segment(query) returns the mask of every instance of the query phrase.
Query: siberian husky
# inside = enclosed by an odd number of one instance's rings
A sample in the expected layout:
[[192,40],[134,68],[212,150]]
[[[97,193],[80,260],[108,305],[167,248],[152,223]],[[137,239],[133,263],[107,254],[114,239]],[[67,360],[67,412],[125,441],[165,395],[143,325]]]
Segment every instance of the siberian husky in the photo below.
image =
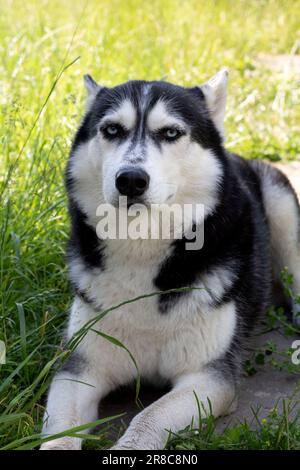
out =
[[[199,419],[198,402],[202,413],[212,412],[215,417],[229,413],[237,406],[237,391],[244,349],[253,329],[272,301],[271,296],[272,285],[285,265],[293,275],[295,294],[300,292],[299,205],[295,193],[286,177],[277,169],[258,161],[247,161],[225,150],[223,125],[226,99],[227,71],[221,71],[205,84],[187,88],[160,81],[131,81],[112,88],[98,85],[90,76],[84,76],[88,95],[86,112],[75,137],[67,167],[66,180],[72,229],[68,251],[70,278],[75,290],[66,336],[67,343],[83,328],[85,332],[72,354],[55,375],[50,390],[44,419],[43,434],[50,435],[97,420],[99,401],[112,390],[135,381],[138,370],[141,377],[155,384],[170,383],[171,391],[136,415],[125,433],[115,445],[113,449],[162,449],[170,431],[176,432]],[[197,249],[187,249],[186,238],[107,238],[99,236],[97,210],[105,203],[120,211],[120,195],[128,200],[125,210],[129,212],[136,203],[147,208],[174,205],[202,204],[204,212],[188,219],[190,227],[204,226],[204,245]],[[81,449],[81,439],[72,437],[63,437],[43,444],[41,449]],[[300,323],[294,305],[294,322]]]

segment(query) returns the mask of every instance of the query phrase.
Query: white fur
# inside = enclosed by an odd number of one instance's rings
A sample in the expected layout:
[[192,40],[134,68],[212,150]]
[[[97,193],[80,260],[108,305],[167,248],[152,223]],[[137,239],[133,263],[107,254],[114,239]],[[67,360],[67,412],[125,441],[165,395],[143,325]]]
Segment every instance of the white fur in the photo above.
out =
[[201,88],[205,96],[208,107],[211,117],[220,133],[224,139],[225,134],[224,129],[224,121],[226,105],[227,91],[228,73],[226,69],[220,71],[207,82],[201,86]]
[[136,120],[136,112],[131,102],[126,99],[121,102],[120,107],[110,113],[107,113],[104,118],[100,121],[99,126],[103,125],[106,122],[113,123],[117,123],[123,126],[125,129],[130,130],[134,127]]
[[165,103],[162,101],[158,101],[154,107],[150,112],[147,118],[147,123],[150,130],[153,131],[164,127],[168,127],[177,126],[184,129],[185,127],[184,123],[179,119],[171,115],[167,110]]
[[[94,328],[116,338],[126,346],[134,357],[141,375],[155,382],[170,380],[175,384],[180,383],[187,374],[195,375],[195,380],[192,384],[205,402],[208,396],[212,399],[216,416],[228,410],[233,399],[234,392],[227,383],[222,385],[228,391],[226,396],[218,395],[212,386],[200,380],[206,373],[205,366],[226,352],[235,331],[236,318],[234,302],[216,308],[212,307],[211,300],[220,298],[225,289],[231,286],[233,279],[230,267],[219,268],[203,277],[202,283],[197,285],[199,289],[187,298],[179,301],[169,314],[161,315],[157,309],[157,297],[152,297],[128,304],[110,312],[94,326]],[[90,331],[77,348],[77,352],[85,358],[87,365],[82,376],[75,378],[90,385],[73,382],[69,373],[59,373],[54,381],[50,391],[47,409],[48,418],[44,427],[44,433],[51,434],[97,418],[98,401],[111,390],[135,379],[137,371],[127,351]],[[79,282],[79,287],[86,291],[103,310],[120,303],[127,299],[153,291],[152,281],[162,249],[161,241],[156,241],[157,247],[156,256],[144,257],[144,263],[138,263],[138,259],[143,253],[142,240],[139,250],[129,250],[130,241],[124,240],[109,244],[105,254],[107,262],[105,271],[101,274],[96,268],[93,272],[87,271],[79,261],[72,264],[71,276]],[[77,331],[96,315],[95,310],[77,297],[72,308],[67,337],[71,338]],[[185,394],[179,394],[183,401],[183,406],[190,406],[193,411],[177,420],[175,413],[174,420],[169,421],[169,427],[176,431],[183,422],[190,422],[196,409],[191,388]],[[166,436],[157,414],[156,428],[161,428],[156,440],[152,442],[153,437],[146,434],[141,438],[140,448],[162,447]],[[68,439],[63,445],[79,448],[81,441]],[[171,406],[171,394],[166,402],[167,409]],[[51,442],[43,447],[55,447],[55,443]],[[130,444],[126,434],[126,447]],[[143,414],[138,421],[143,422]],[[177,385],[174,393],[177,398]]]
[[[183,404],[187,402],[191,409],[188,414],[183,414],[184,422],[189,423],[197,409],[192,387],[200,394],[199,398],[205,402],[208,396],[213,403],[213,410],[216,416],[229,410],[235,392],[224,381],[221,387],[225,387],[227,395],[218,394],[210,382],[201,381],[205,376],[205,365],[222,355],[227,349],[234,333],[236,320],[234,303],[226,304],[219,308],[204,308],[200,312],[198,302],[192,299],[187,302],[180,302],[170,315],[163,316],[158,313],[154,297],[133,303],[108,313],[94,328],[116,338],[126,346],[134,357],[141,375],[155,382],[170,380],[174,385],[175,399],[180,382],[189,374],[198,378],[187,392],[182,395]],[[47,409],[48,418],[45,423],[44,433],[51,434],[96,419],[98,402],[102,397],[119,385],[128,383],[136,377],[136,368],[128,353],[124,350],[90,331],[76,349],[88,362],[83,374],[75,379],[87,384],[73,382],[69,373],[60,372],[54,381],[50,391]],[[131,279],[131,284],[127,282],[128,267],[124,267],[118,278],[109,280],[109,274],[103,278],[102,291],[103,309],[112,304],[115,305],[132,295],[132,291],[143,283],[149,288],[149,277],[147,272],[141,268],[136,274],[136,279]],[[88,321],[95,317],[95,311],[79,299],[74,299],[68,331],[69,338]],[[161,434],[159,441],[152,442],[153,436],[145,434],[142,439],[142,448],[158,448],[163,445],[164,427],[160,421],[162,409],[160,403],[156,426]],[[182,423],[182,417],[177,422],[176,415],[168,423],[168,427],[174,430],[179,429]],[[147,431],[149,427],[142,414],[139,419]],[[171,395],[165,405],[169,409],[172,404]],[[78,448],[81,444],[75,439],[73,443],[74,448]],[[127,436],[125,445],[130,445]]]
[[133,419],[129,428],[113,448],[117,450],[140,449],[158,449],[164,447],[170,431],[174,433],[188,426],[191,422],[191,415],[196,427],[199,420],[199,412],[197,404],[197,398],[201,405],[201,411],[202,415],[209,414],[210,405],[215,416],[219,416],[233,411],[236,406],[236,401],[235,392],[232,386],[225,382],[213,372],[209,370],[205,370],[198,373],[193,373],[180,376],[172,391],[167,394],[140,413]]

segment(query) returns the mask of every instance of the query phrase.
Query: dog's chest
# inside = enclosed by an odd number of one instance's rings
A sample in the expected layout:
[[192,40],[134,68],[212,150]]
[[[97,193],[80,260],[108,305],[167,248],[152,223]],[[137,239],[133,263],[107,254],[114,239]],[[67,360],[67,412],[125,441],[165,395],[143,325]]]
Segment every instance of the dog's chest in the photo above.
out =
[[[142,375],[150,378],[156,375],[169,379],[185,372],[199,370],[202,365],[218,357],[228,346],[234,331],[235,315],[233,305],[228,305],[218,309],[210,309],[205,302],[205,292],[197,291],[177,301],[168,313],[162,313],[159,308],[158,296],[153,281],[161,265],[155,257],[140,261],[130,256],[107,256],[104,271],[81,275],[82,288],[101,305],[101,311],[116,306],[96,325],[98,330],[117,339],[130,351],[136,362]],[[110,372],[114,377],[118,375],[118,381],[122,377],[125,384],[136,372],[135,367],[128,353],[123,349],[92,333],[84,344],[95,358],[101,355],[101,366],[111,368]],[[80,326],[93,315],[89,309],[82,307],[78,312],[74,311],[73,320],[77,319]]]
[[[158,254],[147,257],[137,249],[135,253],[131,252],[135,249],[129,244],[124,244],[123,249],[107,251],[105,258],[105,268],[100,272],[91,277],[90,291],[93,298],[96,298],[98,304],[100,304],[102,309],[106,309],[123,303],[124,304],[114,311],[115,315],[119,317],[121,324],[126,315],[125,324],[132,323],[137,326],[142,323],[150,329],[151,323],[146,320],[153,319],[153,315],[158,315],[158,295],[155,294],[157,290],[154,285],[153,281],[157,274],[160,268],[160,264],[164,257]],[[152,298],[150,294],[154,294]]]
[[117,266],[113,261],[98,278],[96,295],[102,308],[105,309],[115,306],[120,305],[114,312],[114,318],[117,318],[120,325],[128,326],[129,324],[150,330],[153,325],[154,318],[159,318],[158,297],[155,293],[156,290],[153,284],[153,279],[155,275],[155,267],[152,265],[143,265],[143,263],[136,265],[125,263]]

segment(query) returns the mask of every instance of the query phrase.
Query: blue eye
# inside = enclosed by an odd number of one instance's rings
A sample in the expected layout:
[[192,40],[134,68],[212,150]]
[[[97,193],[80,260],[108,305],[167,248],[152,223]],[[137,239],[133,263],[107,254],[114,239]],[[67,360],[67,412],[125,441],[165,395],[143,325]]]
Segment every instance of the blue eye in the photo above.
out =
[[107,126],[105,130],[107,134],[111,135],[109,136],[114,136],[118,134],[118,127],[115,125],[111,125]]
[[170,128],[165,130],[165,136],[170,139],[174,139],[175,138],[179,135],[179,131],[177,129],[173,128]]
[[101,128],[100,129],[103,134],[105,138],[110,139],[118,138],[122,137],[126,135],[126,132],[124,128],[119,124],[115,124],[111,123],[113,124],[107,124],[105,125]]
[[176,127],[167,127],[160,129],[158,132],[158,134],[162,140],[168,141],[170,142],[175,141],[185,134],[185,133],[183,130],[179,129]]

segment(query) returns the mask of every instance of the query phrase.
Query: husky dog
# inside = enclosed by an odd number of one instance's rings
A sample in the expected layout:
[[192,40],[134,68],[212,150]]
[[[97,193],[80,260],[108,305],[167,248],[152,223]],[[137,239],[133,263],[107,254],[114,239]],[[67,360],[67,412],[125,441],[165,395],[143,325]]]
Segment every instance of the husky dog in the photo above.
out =
[[[175,432],[198,420],[198,400],[202,413],[212,411],[215,417],[230,413],[237,405],[237,385],[241,371],[242,354],[251,332],[270,304],[272,282],[279,278],[280,271],[286,266],[293,275],[295,293],[300,292],[299,205],[295,193],[286,177],[273,167],[258,161],[247,161],[225,151],[223,125],[226,98],[227,72],[221,71],[204,85],[187,88],[160,81],[133,81],[111,88],[98,85],[89,75],[84,78],[88,96],[86,113],[74,140],[67,168],[66,179],[72,228],[68,252],[71,281],[76,291],[66,334],[68,341],[85,325],[111,306],[121,305],[98,320],[81,339],[76,349],[55,376],[49,393],[43,431],[46,436],[97,420],[99,401],[112,390],[136,380],[138,369],[142,378],[155,384],[170,383],[171,391],[136,415],[125,433],[115,445],[113,449],[162,449],[171,431]],[[204,246],[197,250],[187,250],[184,237],[176,239],[101,239],[96,234],[97,208],[106,202],[117,208],[119,195],[128,197],[128,211],[132,204],[199,204],[204,204],[204,220],[190,220],[191,224],[204,224]],[[44,444],[41,449],[81,449],[80,438],[62,437]],[[127,350],[108,340],[108,336],[116,338]],[[157,292],[131,303],[124,301]],[[295,306],[294,321],[300,323]]]

